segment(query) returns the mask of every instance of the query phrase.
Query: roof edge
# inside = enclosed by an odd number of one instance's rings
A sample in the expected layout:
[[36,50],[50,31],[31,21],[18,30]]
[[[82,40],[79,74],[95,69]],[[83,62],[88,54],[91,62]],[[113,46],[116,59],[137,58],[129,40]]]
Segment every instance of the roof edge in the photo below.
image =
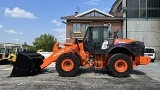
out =
[[97,11],[108,16],[113,17],[115,17],[113,15],[106,13],[105,12],[100,10],[96,8],[92,8],[94,9],[89,10],[75,16],[76,17],[78,17],[88,13],[95,10],[96,11]]
[[116,0],[112,6],[109,12],[110,13],[111,13],[115,5],[120,1],[122,0]]

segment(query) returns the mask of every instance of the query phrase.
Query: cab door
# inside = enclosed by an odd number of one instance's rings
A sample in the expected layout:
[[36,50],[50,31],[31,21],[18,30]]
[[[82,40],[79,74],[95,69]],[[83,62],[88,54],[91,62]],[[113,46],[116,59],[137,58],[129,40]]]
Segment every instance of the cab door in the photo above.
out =
[[96,54],[104,54],[104,50],[102,49],[101,48],[104,41],[104,34],[103,36],[104,32],[104,27],[100,26],[102,27],[89,27],[89,29],[88,29],[84,38],[84,46],[85,50],[91,53]]

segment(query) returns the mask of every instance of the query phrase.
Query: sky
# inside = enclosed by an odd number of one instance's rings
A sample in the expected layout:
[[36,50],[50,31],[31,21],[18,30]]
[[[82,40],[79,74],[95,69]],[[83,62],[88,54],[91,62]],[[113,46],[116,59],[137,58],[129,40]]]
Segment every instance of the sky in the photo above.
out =
[[115,0],[0,0],[0,43],[13,43],[22,44],[27,41],[27,44],[31,45],[35,38],[36,38],[43,34],[52,34],[57,40],[58,41],[62,43],[65,42],[66,25],[61,21],[65,21],[60,18],[60,17],[74,15],[74,13],[78,11],[79,14],[94,8],[96,8],[105,12],[108,13]]

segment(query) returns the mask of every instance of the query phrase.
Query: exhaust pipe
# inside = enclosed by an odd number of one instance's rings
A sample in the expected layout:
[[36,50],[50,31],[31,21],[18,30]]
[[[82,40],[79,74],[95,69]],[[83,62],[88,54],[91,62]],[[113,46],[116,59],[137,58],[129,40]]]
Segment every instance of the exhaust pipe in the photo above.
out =
[[18,53],[16,61],[10,76],[13,77],[23,76],[27,76],[35,74],[37,71],[41,70],[40,66],[43,62],[44,58],[45,57],[40,54],[36,53],[23,52],[19,52],[21,53]]

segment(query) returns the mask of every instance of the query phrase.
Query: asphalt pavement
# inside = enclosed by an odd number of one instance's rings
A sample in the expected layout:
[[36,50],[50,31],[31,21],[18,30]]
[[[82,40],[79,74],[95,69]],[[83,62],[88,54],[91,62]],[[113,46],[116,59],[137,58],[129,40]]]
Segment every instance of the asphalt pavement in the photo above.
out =
[[33,76],[21,77],[9,77],[10,74],[12,70],[12,65],[0,65],[0,90],[90,90],[88,89],[93,90],[91,89],[98,90],[96,89],[101,90],[160,90],[160,61],[157,60],[153,63],[151,63],[147,65],[141,66],[139,66],[133,69],[133,71],[130,75],[130,77],[121,78],[117,78],[110,75],[108,71],[104,69],[105,70],[95,70],[92,68],[80,68],[78,75],[75,77],[60,77],[55,69],[55,65],[54,63],[49,66],[48,67],[37,74]]

